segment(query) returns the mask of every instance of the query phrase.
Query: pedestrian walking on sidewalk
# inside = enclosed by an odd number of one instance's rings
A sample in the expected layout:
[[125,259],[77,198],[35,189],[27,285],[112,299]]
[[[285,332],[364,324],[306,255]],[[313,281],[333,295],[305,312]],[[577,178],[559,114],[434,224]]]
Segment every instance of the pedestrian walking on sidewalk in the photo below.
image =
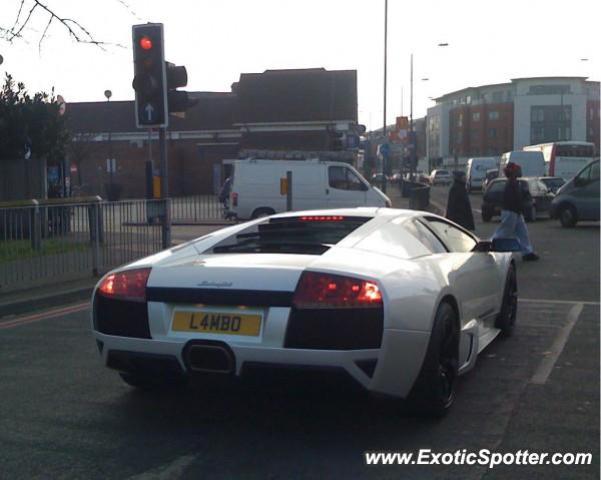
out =
[[447,205],[446,218],[456,223],[469,230],[474,231],[475,229],[474,221],[468,193],[466,189],[466,176],[464,172],[454,172],[454,181],[449,191]]
[[505,167],[504,171],[507,181],[504,191],[502,208],[501,213],[501,223],[493,235],[493,238],[517,238],[521,247],[522,259],[525,261],[536,261],[540,257],[535,253],[531,244],[523,214],[523,204],[524,200],[523,193],[518,178],[520,174],[521,170],[520,166],[510,161]]

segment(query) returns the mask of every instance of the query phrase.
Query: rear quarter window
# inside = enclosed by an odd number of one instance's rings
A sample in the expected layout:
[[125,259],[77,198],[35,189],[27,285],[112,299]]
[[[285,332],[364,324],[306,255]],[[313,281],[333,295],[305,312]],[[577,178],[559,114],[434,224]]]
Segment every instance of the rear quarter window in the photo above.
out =
[[399,258],[406,259],[427,255],[432,253],[417,237],[408,232],[405,226],[392,222],[384,225],[372,232],[354,246],[354,248],[371,252],[384,254]]

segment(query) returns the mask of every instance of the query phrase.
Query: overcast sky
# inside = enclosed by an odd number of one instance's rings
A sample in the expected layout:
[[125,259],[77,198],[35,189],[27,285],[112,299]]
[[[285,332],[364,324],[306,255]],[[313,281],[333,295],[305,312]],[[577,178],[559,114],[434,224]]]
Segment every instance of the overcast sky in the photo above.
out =
[[[74,43],[61,25],[53,24],[39,49],[38,42],[49,18],[42,11],[33,14],[31,24],[23,33],[24,39],[10,44],[0,41],[0,53],[4,58],[0,73],[9,72],[32,91],[54,89],[68,101],[102,101],[105,89],[113,90],[112,100],[133,100],[132,80],[131,24],[148,22],[164,22],[166,59],[188,68],[188,90],[211,91],[228,91],[242,72],[261,72],[267,69],[323,67],[327,69],[357,69],[358,78],[359,120],[371,129],[382,126],[384,0],[171,0],[102,0],[45,0],[46,4],[63,16],[76,19],[99,40],[120,44],[125,47],[107,46],[105,51],[93,46]],[[516,77],[570,75],[600,78],[599,31],[601,4],[598,0],[498,0],[389,0],[388,79],[388,122],[392,122],[401,109],[401,89],[404,93],[404,113],[409,114],[409,57],[414,52],[414,117],[423,116],[433,97],[468,86],[504,82]],[[21,0],[3,0],[0,27],[12,26]],[[449,43],[449,47],[436,47],[441,42]]]

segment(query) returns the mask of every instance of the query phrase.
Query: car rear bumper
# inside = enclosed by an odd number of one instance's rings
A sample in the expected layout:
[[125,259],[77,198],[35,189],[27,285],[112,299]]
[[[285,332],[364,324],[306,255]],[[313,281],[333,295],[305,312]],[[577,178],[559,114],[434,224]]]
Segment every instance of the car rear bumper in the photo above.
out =
[[[366,390],[399,397],[406,397],[419,373],[423,360],[429,339],[429,333],[412,331],[384,330],[381,348],[365,350],[315,350],[267,347],[263,346],[231,344],[222,341],[214,342],[222,345],[232,353],[234,361],[231,374],[238,377],[260,369],[318,370],[322,372],[343,373]],[[186,349],[190,345],[204,340],[192,339],[177,339],[161,340],[123,337],[108,335],[93,331],[97,341],[103,347],[99,349],[104,364],[108,367],[127,373],[150,375],[194,375]]]

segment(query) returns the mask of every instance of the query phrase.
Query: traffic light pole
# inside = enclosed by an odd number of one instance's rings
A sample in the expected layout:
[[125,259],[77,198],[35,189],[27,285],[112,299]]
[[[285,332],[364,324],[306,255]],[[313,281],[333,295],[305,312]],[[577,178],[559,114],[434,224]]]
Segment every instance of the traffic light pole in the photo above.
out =
[[161,188],[161,198],[163,202],[164,213],[162,227],[162,247],[166,249],[171,247],[171,221],[170,206],[168,184],[168,162],[167,149],[165,137],[165,128],[161,127],[159,130],[159,146],[160,166]]

